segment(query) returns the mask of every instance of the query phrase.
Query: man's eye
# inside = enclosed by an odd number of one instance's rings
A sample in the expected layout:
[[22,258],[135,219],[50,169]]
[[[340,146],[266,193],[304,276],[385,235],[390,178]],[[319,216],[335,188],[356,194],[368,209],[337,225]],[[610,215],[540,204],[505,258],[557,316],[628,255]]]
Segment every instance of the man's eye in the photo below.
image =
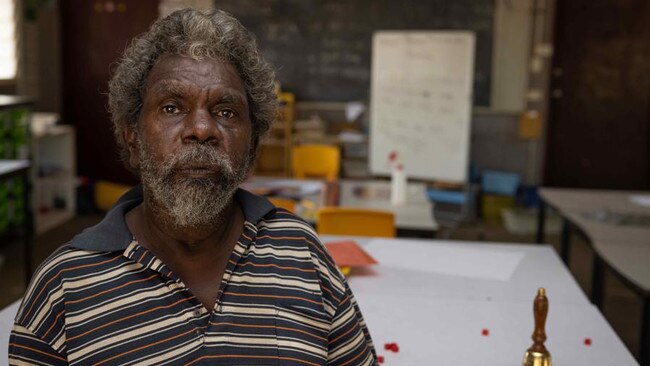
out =
[[227,109],[221,109],[223,110],[219,110],[217,113],[218,116],[223,117],[228,119],[232,118],[236,116],[236,114],[233,110]]
[[178,108],[176,106],[172,105],[166,105],[162,107],[163,112],[164,112],[168,114],[175,114],[178,112]]

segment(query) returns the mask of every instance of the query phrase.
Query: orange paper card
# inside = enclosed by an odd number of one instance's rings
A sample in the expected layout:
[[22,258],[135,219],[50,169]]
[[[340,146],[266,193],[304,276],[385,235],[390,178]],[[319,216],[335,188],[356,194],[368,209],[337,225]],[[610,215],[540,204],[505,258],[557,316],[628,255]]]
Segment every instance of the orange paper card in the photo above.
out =
[[354,267],[367,266],[379,263],[366,252],[353,240],[347,240],[345,241],[331,242],[325,243],[325,246],[339,267],[347,266]]

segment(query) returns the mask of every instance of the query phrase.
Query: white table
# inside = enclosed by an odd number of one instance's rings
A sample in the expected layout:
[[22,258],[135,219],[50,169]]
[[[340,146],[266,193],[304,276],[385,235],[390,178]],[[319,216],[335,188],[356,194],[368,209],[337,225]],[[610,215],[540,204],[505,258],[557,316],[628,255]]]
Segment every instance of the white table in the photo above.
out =
[[[466,275],[461,276],[427,269],[395,265],[387,266],[379,265],[356,270],[350,279],[350,283],[356,291],[368,293],[384,293],[388,287],[392,294],[401,295],[420,296],[424,293],[434,299],[449,299],[458,300],[520,302],[531,304],[538,288],[545,287],[553,304],[589,305],[588,299],[552,247],[547,245],[502,244],[479,242],[468,242],[414,239],[373,239],[358,237],[354,239],[371,255],[375,255],[380,247],[391,249],[383,252],[391,254],[395,262],[412,263],[415,258],[425,259],[435,257],[437,261],[444,261],[456,266],[462,266],[460,262],[474,254],[487,259],[487,256],[500,253],[518,255],[523,257],[508,280]],[[323,236],[323,241],[337,241],[343,237]],[[492,265],[498,267],[500,263],[492,261]]]
[[[586,298],[552,249],[548,246],[514,245],[422,240],[354,238],[372,255],[386,254],[385,249],[405,248],[393,261],[413,262],[413,257],[427,258],[446,255],[438,260],[451,261],[467,258],[469,254],[507,253],[524,255],[508,280],[486,279],[435,273],[435,268],[407,268],[381,263],[365,271],[354,271],[349,281],[379,353],[385,358],[385,365],[397,366],[446,365],[520,365],[525,351],[532,343],[530,338],[533,328],[532,301],[539,286],[545,285],[549,299],[549,313],[546,327],[548,338],[546,343],[556,365],[625,366],[638,364],[596,308],[589,304]],[[8,338],[18,304],[16,303],[0,312],[0,360],[6,363]],[[389,342],[398,342],[400,349],[399,353],[385,352],[383,345]],[[323,242],[351,239],[346,237],[324,236]],[[585,337],[592,341],[591,347],[584,344]],[[484,328],[490,332],[488,336],[481,335]]]
[[[403,205],[392,205],[390,201],[390,181],[380,180],[340,180],[340,200],[339,204],[342,206],[389,211],[395,213],[396,226],[398,229],[434,232],[439,228],[433,217],[433,207],[426,194],[426,185],[422,183],[409,182],[407,185],[407,202]],[[370,198],[364,198],[354,193],[359,189],[365,189],[380,192],[377,196]]]
[[[344,179],[339,181],[339,195],[338,206],[372,209],[389,211],[395,214],[396,227],[401,230],[409,230],[427,232],[436,232],[438,226],[433,217],[433,207],[426,195],[426,186],[422,183],[409,182],[407,188],[407,202],[403,205],[395,206],[390,203],[390,182],[385,180],[350,180]],[[309,179],[301,180],[288,178],[266,177],[255,176],[241,187],[254,190],[262,188],[270,189],[284,187],[292,188],[302,193],[299,197],[312,201],[319,207],[326,205],[326,181]],[[359,195],[358,190],[366,190],[367,195]],[[303,217],[309,220],[312,217]]]
[[[386,365],[414,366],[427,365],[521,365],[524,353],[532,344],[531,335],[534,327],[532,304],[520,303],[452,300],[448,299],[434,299],[428,296],[395,296],[388,292],[384,294],[370,294],[359,290],[355,294],[379,354],[385,357]],[[546,329],[548,337],[546,345],[552,356],[554,365],[615,366],[637,365],[635,360],[595,307],[591,305],[564,305],[554,304],[551,299]],[[383,344],[396,341],[401,349],[397,354],[383,350]],[[591,347],[584,344],[586,337],[592,340]],[[484,328],[490,332],[488,336],[481,335]]]
[[[552,248],[545,245],[522,245],[422,240],[353,238],[373,256],[392,256],[387,262],[359,271],[353,271],[349,282],[365,318],[379,354],[385,357],[387,365],[520,365],[525,351],[532,343],[530,337],[534,327],[532,304],[538,286],[546,287],[549,300],[549,313],[546,327],[548,338],[546,343],[556,365],[636,365],[637,363],[598,310],[592,306]],[[436,272],[436,268],[424,268],[421,258],[430,258],[438,263],[453,263],[461,269],[468,264],[462,260],[475,254],[484,255],[489,264],[484,270],[494,266],[494,272],[499,272],[499,263],[490,259],[493,254],[523,255],[510,278],[482,278],[461,272],[457,275]],[[383,350],[384,343],[397,342],[401,348],[397,354]],[[336,241],[350,238],[323,236],[323,242]],[[399,263],[421,262],[418,267],[408,267]],[[584,344],[586,337],[592,341],[591,347]],[[484,328],[490,332],[488,336],[481,335]]]
[[24,170],[29,168],[30,164],[29,160],[8,160],[0,159],[0,176],[8,176],[13,174]]
[[542,242],[545,211],[545,205],[554,208],[563,217],[563,224],[561,248],[562,257],[568,262],[570,247],[570,231],[574,230],[581,235],[589,242],[595,253],[593,264],[592,283],[592,303],[601,307],[604,294],[604,269],[609,268],[622,279],[624,283],[637,293],[643,301],[643,309],[641,323],[640,346],[641,364],[650,363],[650,225],[622,225],[612,222],[611,218],[629,215],[650,216],[650,207],[634,203],[632,199],[635,196],[648,196],[650,192],[549,188],[542,188],[540,192],[541,202],[538,229],[538,242]]
[[8,364],[8,346],[10,334],[13,327],[14,321],[15,316],[18,310],[21,300],[19,300],[5,308],[0,311],[0,365],[4,365]]

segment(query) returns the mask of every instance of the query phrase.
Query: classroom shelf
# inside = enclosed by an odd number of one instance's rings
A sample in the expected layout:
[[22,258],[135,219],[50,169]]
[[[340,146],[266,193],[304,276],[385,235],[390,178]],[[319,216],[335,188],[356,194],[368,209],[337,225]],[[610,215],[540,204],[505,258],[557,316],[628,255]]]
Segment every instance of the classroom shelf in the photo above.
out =
[[32,130],[33,174],[32,181],[34,182],[33,201],[36,235],[45,232],[73,218],[76,210],[76,196],[75,131],[73,126],[55,124],[58,120],[58,115],[50,113],[32,113]]

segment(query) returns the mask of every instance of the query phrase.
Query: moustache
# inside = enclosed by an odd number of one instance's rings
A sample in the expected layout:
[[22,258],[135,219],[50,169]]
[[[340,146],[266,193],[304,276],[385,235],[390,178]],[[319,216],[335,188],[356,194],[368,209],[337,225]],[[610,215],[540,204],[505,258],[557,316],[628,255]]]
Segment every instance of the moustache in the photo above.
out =
[[179,151],[163,164],[161,173],[165,176],[171,175],[176,171],[185,171],[189,170],[200,171],[210,171],[214,172],[221,171],[225,174],[232,174],[234,171],[233,163],[229,156],[213,147],[205,145],[198,144]]

